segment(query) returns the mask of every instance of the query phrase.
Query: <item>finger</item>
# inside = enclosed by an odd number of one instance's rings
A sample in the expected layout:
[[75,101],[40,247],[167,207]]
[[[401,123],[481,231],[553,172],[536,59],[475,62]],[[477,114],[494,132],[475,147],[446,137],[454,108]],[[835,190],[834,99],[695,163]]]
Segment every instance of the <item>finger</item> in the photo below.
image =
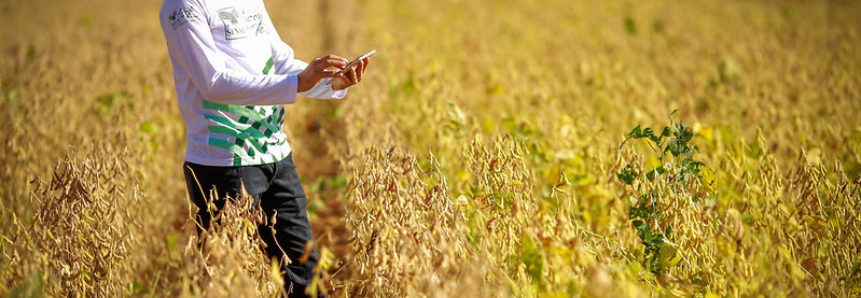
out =
[[349,76],[351,84],[349,85],[354,85],[358,83],[359,81],[357,72],[356,68],[352,68],[350,71],[350,75]]
[[363,60],[359,62],[357,68],[356,66],[357,82],[358,82],[362,80],[363,75],[365,67],[365,61]]
[[370,57],[368,57],[364,59],[361,72],[360,75],[360,80],[364,73],[367,69],[368,66],[370,62]]
[[324,70],[328,68],[333,67],[340,69],[345,68],[348,62],[345,58],[333,55],[329,55],[316,59],[312,62],[315,64],[313,69],[320,70]]
[[346,58],[335,55],[329,55],[322,57],[322,59],[330,61],[339,61],[344,63],[348,63],[349,62]]
[[343,77],[342,79],[346,87],[352,86],[354,83],[353,84],[354,78],[353,80],[354,73],[352,68],[343,73]]
[[349,79],[344,74],[337,70],[335,70],[335,72],[333,75],[329,76],[328,77],[332,78],[324,85],[329,85],[334,83],[339,80],[340,80],[346,83],[347,82],[349,82]]
[[318,75],[322,78],[331,77],[339,77],[343,75],[340,69],[324,69],[317,71]]

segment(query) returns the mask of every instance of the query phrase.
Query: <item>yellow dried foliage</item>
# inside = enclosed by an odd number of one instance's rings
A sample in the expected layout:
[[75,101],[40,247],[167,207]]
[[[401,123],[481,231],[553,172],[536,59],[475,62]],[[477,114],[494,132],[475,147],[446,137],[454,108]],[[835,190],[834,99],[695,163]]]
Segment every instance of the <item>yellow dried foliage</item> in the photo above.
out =
[[[301,101],[289,107],[286,123],[299,173],[341,173],[306,185],[310,199],[326,199],[315,207],[324,226],[346,225],[345,229],[314,230],[320,244],[328,240],[315,282],[320,292],[336,297],[851,297],[861,296],[861,127],[861,64],[861,7],[851,1],[455,1],[268,1],[266,5],[281,35],[305,61],[330,52],[348,57],[376,48],[369,72],[344,102]],[[0,4],[0,36],[4,37],[0,62],[0,263],[0,297],[276,297],[283,294],[278,269],[262,252],[254,227],[260,218],[245,195],[230,201],[214,228],[196,236],[181,170],[185,130],[177,108],[169,61],[157,21],[158,1],[33,1]],[[633,126],[660,126],[674,109],[676,120],[691,124],[698,159],[708,166],[700,178],[680,185],[671,174],[625,186],[615,175],[630,163],[640,174],[662,164],[641,141],[618,147]],[[628,212],[633,200],[644,194],[662,210],[654,226],[673,228],[658,253],[661,270],[654,274]],[[325,212],[343,204],[345,215]],[[318,168],[321,159],[340,168]]]

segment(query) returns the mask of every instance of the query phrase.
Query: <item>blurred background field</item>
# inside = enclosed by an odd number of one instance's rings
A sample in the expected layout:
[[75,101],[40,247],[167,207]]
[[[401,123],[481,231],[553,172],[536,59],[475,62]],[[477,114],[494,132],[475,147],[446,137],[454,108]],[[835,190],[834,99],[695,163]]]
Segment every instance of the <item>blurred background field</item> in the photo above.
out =
[[[331,53],[350,58],[376,48],[366,79],[342,101],[301,100],[289,107],[285,125],[306,190],[316,236],[328,260],[320,290],[337,297],[804,297],[852,297],[861,295],[861,80],[861,3],[854,1],[458,1],[320,0],[316,1],[267,1],[267,8],[282,38],[305,60]],[[0,297],[223,297],[276,295],[277,278],[257,254],[239,215],[210,237],[214,254],[201,254],[191,243],[194,233],[180,168],[184,151],[184,126],[177,107],[170,66],[157,15],[161,1],[51,1],[0,2],[0,141]],[[657,167],[673,168],[640,139],[621,144],[635,126],[652,127],[658,134],[671,121],[687,123],[704,170],[695,176],[669,171],[652,180],[644,174]],[[630,163],[637,174],[630,186],[617,175]],[[629,210],[650,207],[649,220],[636,222]]]

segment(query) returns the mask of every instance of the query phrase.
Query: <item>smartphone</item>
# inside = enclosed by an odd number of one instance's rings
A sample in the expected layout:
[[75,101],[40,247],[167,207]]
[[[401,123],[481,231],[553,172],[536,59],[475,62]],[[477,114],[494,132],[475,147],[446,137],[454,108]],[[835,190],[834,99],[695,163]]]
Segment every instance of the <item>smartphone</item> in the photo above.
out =
[[376,50],[373,50],[355,59],[347,64],[345,68],[341,72],[342,74],[346,74],[351,68],[357,64],[362,60],[374,54]]
[[[355,59],[347,64],[345,68],[340,72],[343,74],[347,74],[347,72],[349,72],[351,68],[355,66],[362,60],[374,54],[376,50],[373,50]],[[334,80],[330,80],[324,85],[328,85],[333,84]]]

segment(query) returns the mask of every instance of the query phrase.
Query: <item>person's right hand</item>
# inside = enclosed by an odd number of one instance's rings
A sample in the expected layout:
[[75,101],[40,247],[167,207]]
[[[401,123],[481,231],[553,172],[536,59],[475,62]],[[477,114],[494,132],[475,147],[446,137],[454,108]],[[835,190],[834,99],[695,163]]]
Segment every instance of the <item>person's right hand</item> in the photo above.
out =
[[306,69],[298,75],[298,92],[303,92],[311,89],[322,79],[330,77],[335,78],[345,76],[340,72],[346,66],[349,61],[345,58],[333,55],[328,55],[324,57],[317,58],[310,62]]

